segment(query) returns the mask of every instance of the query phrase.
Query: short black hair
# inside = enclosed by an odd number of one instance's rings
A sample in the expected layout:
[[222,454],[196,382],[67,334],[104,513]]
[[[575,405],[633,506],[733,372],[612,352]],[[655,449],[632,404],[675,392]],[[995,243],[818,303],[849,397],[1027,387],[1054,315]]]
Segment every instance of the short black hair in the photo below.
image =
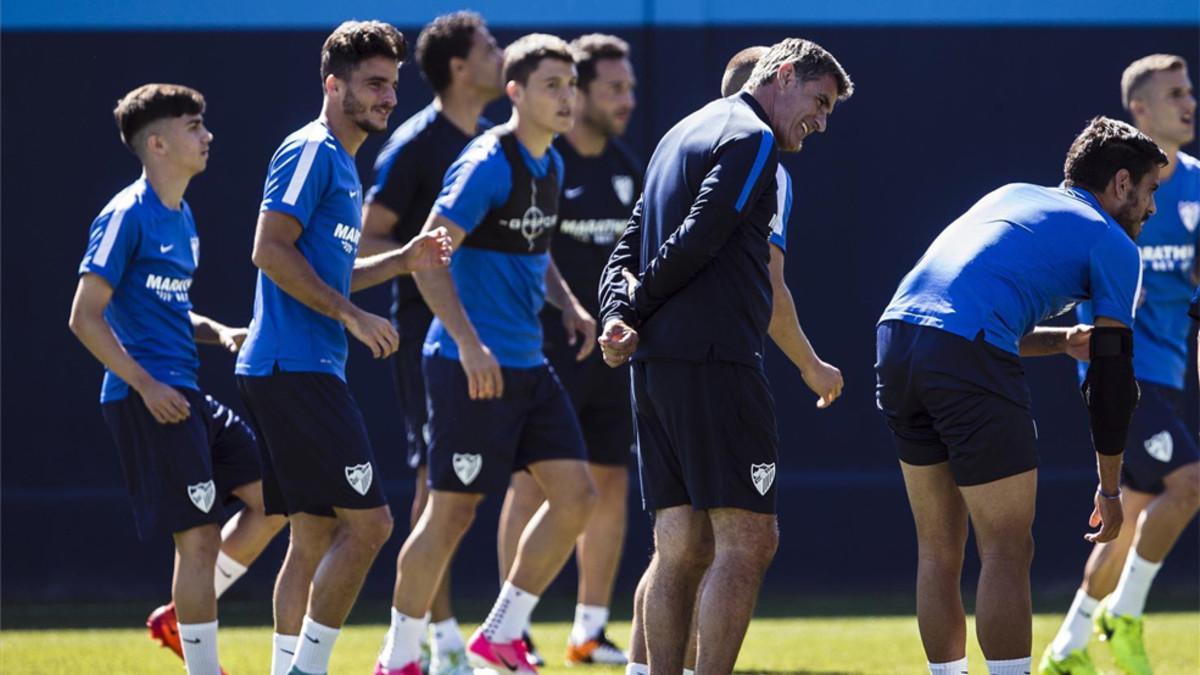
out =
[[512,43],[505,49],[504,56],[503,75],[505,82],[514,81],[526,86],[530,74],[540,65],[541,61],[548,58],[562,61],[569,64],[575,64],[574,57],[567,43],[557,36],[540,33],[534,33],[523,36]]
[[798,78],[801,82],[815,80],[827,75],[832,76],[836,83],[839,101],[844,101],[853,95],[855,87],[849,75],[833,55],[815,42],[800,38],[788,38],[772,46],[760,59],[748,80],[748,85],[751,89],[774,81],[776,73],[780,67],[786,63],[792,63]]
[[744,49],[735,54],[726,65],[722,80],[721,95],[727,97],[741,90],[750,76],[759,61],[770,49],[766,46],[753,46]]
[[574,56],[578,74],[578,88],[584,92],[596,76],[596,69],[598,61],[613,59],[619,60],[628,58],[630,50],[628,43],[617,36],[597,33],[593,33],[576,38],[569,45]]
[[451,85],[450,62],[452,58],[467,58],[472,47],[475,33],[480,28],[487,25],[478,13],[471,11],[458,11],[449,14],[441,15],[424,27],[417,39],[415,57],[425,78],[436,93],[440,93]]
[[1135,183],[1140,182],[1145,174],[1167,164],[1168,158],[1154,141],[1130,124],[1098,115],[1091,120],[1085,129],[1075,138],[1068,151],[1064,165],[1064,182],[1068,187],[1077,186],[1093,192],[1102,192],[1120,169],[1127,169]]
[[204,97],[196,90],[182,85],[172,84],[151,83],[140,86],[124,95],[117,103],[113,113],[123,143],[136,154],[141,141],[137,139],[138,134],[151,124],[158,120],[193,115],[203,114],[206,104]]
[[332,75],[343,81],[348,80],[350,75],[362,61],[379,56],[383,56],[399,62],[403,61],[407,54],[407,45],[403,34],[390,24],[378,21],[358,21],[350,20],[342,23],[328,36],[323,46],[321,56],[321,76],[323,80]]

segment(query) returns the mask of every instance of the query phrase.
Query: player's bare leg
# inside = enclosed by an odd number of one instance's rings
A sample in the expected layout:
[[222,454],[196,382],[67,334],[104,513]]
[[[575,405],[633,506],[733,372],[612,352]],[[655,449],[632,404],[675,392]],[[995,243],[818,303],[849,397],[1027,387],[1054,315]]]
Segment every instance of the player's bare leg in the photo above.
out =
[[1133,548],[1141,558],[1153,562],[1161,562],[1169,552],[1184,529],[1200,508],[1200,462],[1195,462],[1179,468],[1163,478],[1165,491],[1147,505],[1138,519]]
[[337,516],[332,540],[313,577],[307,614],[313,620],[325,626],[336,628],[341,626],[357,598],[366,574],[378,553],[390,535],[392,528],[392,519],[387,505],[369,509],[352,509],[334,508]]
[[900,462],[910,505],[914,518],[918,545],[917,610],[918,625],[927,659],[930,663],[946,663],[965,658],[966,619],[961,596],[960,583],[968,529],[968,517],[966,505],[946,462],[923,467]]
[[698,587],[713,558],[712,530],[707,513],[694,511],[689,504],[658,510],[655,516],[655,554],[646,575],[646,589],[643,604],[643,628],[647,651],[647,659],[651,673],[675,675],[682,671],[684,652]]
[[246,567],[254,562],[270,542],[287,523],[286,517],[282,515],[266,515],[263,502],[261,481],[256,481],[233,489],[233,494],[244,504],[244,508],[227,521],[221,531],[221,552]]
[[216,597],[213,582],[214,567],[221,544],[220,532],[216,525],[203,525],[173,534],[176,550],[172,592],[179,623],[188,624],[207,623],[217,619]]
[[[433,598],[430,611],[431,621],[437,623],[454,617],[451,601],[450,590],[450,582],[451,574],[449,565],[447,565]],[[416,472],[414,497],[410,515],[410,531],[415,529],[418,522],[427,505],[430,493],[427,481],[427,467],[423,465],[417,468]]]
[[275,630],[277,634],[294,636],[299,634],[307,606],[310,586],[319,564],[332,543],[334,531],[337,524],[335,518],[299,513],[289,517],[291,535],[288,550],[277,578],[274,593],[274,612]]
[[699,614],[701,606],[699,599],[703,597],[704,590],[707,583],[708,575],[706,574],[699,587],[697,598],[688,634],[688,639],[685,651],[684,662],[684,671],[695,671],[697,662],[698,645],[699,637]]
[[630,663],[648,665],[648,654],[646,646],[645,629],[645,604],[650,574],[650,568],[653,564],[653,557],[639,580],[634,593],[633,612],[629,650],[629,657]]
[[589,469],[597,489],[598,501],[584,531],[579,537],[576,545],[579,580],[577,599],[578,604],[607,607],[611,604],[612,591],[623,548],[625,536],[628,489],[628,469],[624,466],[594,464],[589,464]]
[[513,473],[501,511],[497,540],[500,580],[502,582],[509,577],[522,534],[535,514],[545,501],[545,497],[533,476],[528,471],[518,471]]
[[976,598],[977,635],[984,655],[989,660],[1009,660],[1029,657],[1032,649],[1032,607],[1030,587],[1030,571],[1034,545],[1031,531],[1035,508],[1037,469],[988,483],[960,488],[975,532],[981,563],[981,569]]
[[[699,598],[700,607],[695,612],[699,637],[695,671],[701,675],[718,675],[732,672],[757,600],[762,578],[778,547],[778,529],[775,515],[756,513],[734,507],[708,510],[714,542],[714,556],[703,585],[703,592]],[[687,635],[681,643],[686,647]]]
[[513,586],[539,596],[559,572],[573,548],[575,540],[586,525],[597,499],[595,487],[588,472],[586,463],[578,460],[548,460],[530,464],[529,470],[546,498],[522,533],[512,567],[507,579]]
[[423,617],[430,608],[437,589],[459,543],[472,524],[478,504],[482,501],[484,495],[432,490],[425,509],[397,557],[397,574],[393,598],[393,607],[402,614],[412,617]]

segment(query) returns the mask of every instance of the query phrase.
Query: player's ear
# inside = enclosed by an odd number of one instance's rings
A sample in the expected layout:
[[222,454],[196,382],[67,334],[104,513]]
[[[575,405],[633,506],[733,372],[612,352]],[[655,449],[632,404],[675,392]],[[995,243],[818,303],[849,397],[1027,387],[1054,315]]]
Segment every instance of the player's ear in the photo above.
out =
[[337,77],[331,73],[332,74],[327,75],[323,83],[323,87],[325,95],[331,95],[337,92],[339,81]]
[[1114,196],[1123,201],[1126,199],[1133,188],[1133,181],[1129,170],[1125,168],[1121,168],[1113,175],[1112,182]]
[[523,95],[524,88],[516,80],[510,80],[505,85],[505,92],[509,99],[515,104],[519,103]]
[[776,80],[780,88],[783,88],[789,85],[795,78],[795,71],[794,64],[787,62],[780,66],[776,73]]

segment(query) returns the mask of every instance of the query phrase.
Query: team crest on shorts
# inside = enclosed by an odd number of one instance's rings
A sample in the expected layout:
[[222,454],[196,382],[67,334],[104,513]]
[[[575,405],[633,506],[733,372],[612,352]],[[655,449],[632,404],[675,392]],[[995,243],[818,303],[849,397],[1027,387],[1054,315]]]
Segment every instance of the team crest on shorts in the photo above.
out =
[[1173,439],[1169,431],[1164,430],[1152,436],[1144,442],[1144,446],[1148,454],[1155,459],[1165,463],[1170,461],[1173,455]]
[[632,176],[619,175],[612,177],[612,184],[616,195],[621,202],[626,206],[630,206],[634,196],[634,182]]
[[365,496],[372,483],[373,477],[373,470],[370,462],[357,465],[344,467],[344,471],[346,479],[351,487],[361,495]]
[[453,468],[455,473],[464,485],[469,485],[476,479],[480,472],[482,467],[482,458],[480,454],[468,454],[454,453],[452,460]]
[[768,464],[751,464],[751,478],[753,483],[760,494],[764,496],[770,489],[773,484],[776,473],[776,463]]
[[215,486],[213,481],[211,480],[205,482],[187,486],[188,495],[193,504],[200,510],[205,513],[209,513],[215,501]]
[[1200,222],[1200,202],[1192,201],[1180,201],[1178,207],[1180,218],[1182,222],[1189,232],[1194,232]]

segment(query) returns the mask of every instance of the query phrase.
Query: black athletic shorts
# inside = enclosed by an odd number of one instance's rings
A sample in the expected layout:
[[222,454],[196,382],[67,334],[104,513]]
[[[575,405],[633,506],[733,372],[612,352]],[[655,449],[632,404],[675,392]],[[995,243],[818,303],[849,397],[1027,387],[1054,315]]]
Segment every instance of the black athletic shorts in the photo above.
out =
[[697,509],[738,508],[761,513],[776,513],[776,476],[779,445],[773,398],[762,368],[732,363],[649,360],[634,362],[632,369],[639,466],[644,508],[651,511],[688,504]]
[[334,508],[365,509],[386,505],[387,501],[361,413],[345,382],[335,375],[315,372],[277,372],[266,376],[238,376],[237,381],[251,422],[258,431],[262,447],[264,501],[267,514],[306,513],[321,516],[335,516]]
[[630,403],[630,367],[611,368],[604,364],[599,347],[582,362],[575,359],[580,345],[567,346],[560,323],[556,331],[544,321],[547,340],[545,347],[546,356],[570,398],[582,431],[590,463],[615,466],[629,465],[633,443],[633,416]]
[[139,537],[144,540],[158,534],[179,532],[202,525],[222,521],[221,505],[233,499],[232,490],[260,479],[262,470],[253,432],[231,409],[193,389],[177,387],[190,404],[191,414],[182,423],[162,424],[156,421],[139,394],[131,390],[125,398],[102,404],[102,413],[119,450],[123,472]]
[[893,433],[900,461],[913,465],[931,465],[948,461],[956,483],[962,486],[983,484],[1037,468],[1036,427],[1031,410],[1031,399],[1019,357],[985,342],[981,336],[972,341],[939,329],[892,320],[877,326],[876,403]]
[[1183,466],[1200,460],[1196,432],[1188,427],[1184,420],[1184,391],[1139,379],[1141,397],[1132,418],[1122,465],[1122,483],[1131,489],[1152,494],[1161,494],[1164,490],[1163,478]]

